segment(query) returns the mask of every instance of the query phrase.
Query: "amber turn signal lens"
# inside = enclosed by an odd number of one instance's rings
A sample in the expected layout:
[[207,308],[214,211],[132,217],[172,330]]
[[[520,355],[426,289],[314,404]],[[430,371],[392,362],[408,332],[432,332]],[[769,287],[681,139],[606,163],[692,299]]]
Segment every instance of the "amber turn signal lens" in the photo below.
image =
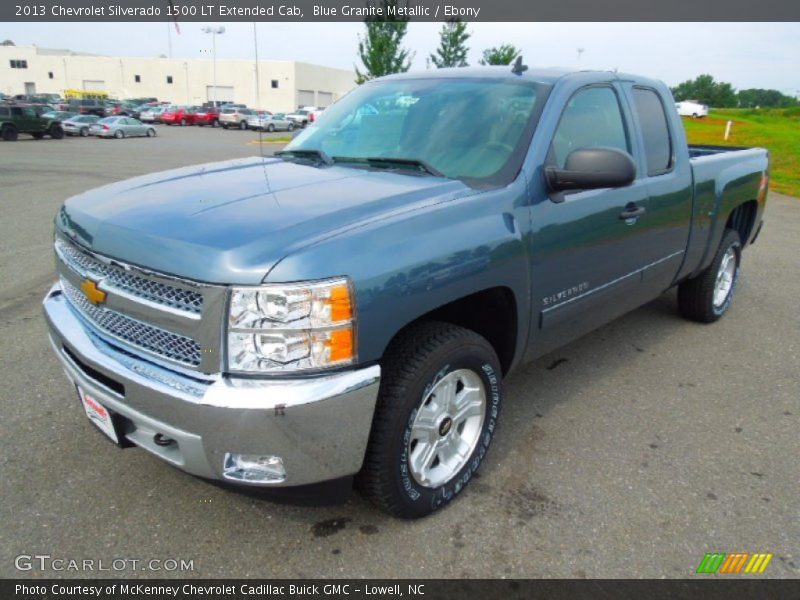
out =
[[353,357],[353,333],[351,327],[331,331],[327,344],[330,351],[330,363],[336,363],[346,361],[350,361]]
[[336,322],[349,321],[352,317],[352,307],[350,299],[350,291],[347,285],[340,285],[330,289],[330,294],[329,301],[331,309],[331,321]]

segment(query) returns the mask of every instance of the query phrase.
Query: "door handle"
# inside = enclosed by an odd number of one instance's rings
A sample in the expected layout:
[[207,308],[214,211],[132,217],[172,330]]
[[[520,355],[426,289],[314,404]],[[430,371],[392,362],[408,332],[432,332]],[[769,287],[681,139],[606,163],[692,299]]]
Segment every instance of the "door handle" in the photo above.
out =
[[637,219],[646,213],[646,207],[638,206],[632,203],[631,203],[626,206],[624,211],[620,213],[619,218],[622,220]]

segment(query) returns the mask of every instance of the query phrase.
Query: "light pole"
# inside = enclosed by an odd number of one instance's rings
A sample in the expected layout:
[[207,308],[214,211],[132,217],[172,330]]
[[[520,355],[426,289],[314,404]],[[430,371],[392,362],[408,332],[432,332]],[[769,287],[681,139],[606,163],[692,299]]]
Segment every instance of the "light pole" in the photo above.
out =
[[580,66],[580,62],[581,58],[582,55],[585,50],[585,48],[579,47],[581,48],[577,48],[578,66]]
[[202,28],[202,31],[212,35],[212,68],[213,86],[214,90],[213,95],[213,99],[214,107],[217,108],[217,93],[216,70],[216,45],[215,41],[216,35],[225,33],[225,27],[222,26],[218,27],[213,27],[207,26]]

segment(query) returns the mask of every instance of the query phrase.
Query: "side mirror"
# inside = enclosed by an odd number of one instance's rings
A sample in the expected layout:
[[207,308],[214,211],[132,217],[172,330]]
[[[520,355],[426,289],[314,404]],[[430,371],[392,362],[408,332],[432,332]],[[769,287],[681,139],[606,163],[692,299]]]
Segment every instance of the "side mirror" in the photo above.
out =
[[636,172],[636,167],[630,154],[614,148],[600,147],[587,147],[574,150],[568,155],[563,169],[555,167],[546,167],[543,172],[550,191],[557,192],[606,188],[623,187],[629,185],[635,180]]

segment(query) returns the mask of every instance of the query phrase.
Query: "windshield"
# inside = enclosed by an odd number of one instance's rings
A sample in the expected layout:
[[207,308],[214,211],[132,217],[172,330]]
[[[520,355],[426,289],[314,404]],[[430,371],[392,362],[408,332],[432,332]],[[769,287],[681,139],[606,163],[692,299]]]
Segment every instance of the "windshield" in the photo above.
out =
[[493,185],[505,185],[516,177],[548,90],[547,86],[521,80],[429,78],[380,81],[363,85],[327,109],[312,126],[301,133],[284,149],[288,151],[321,151],[335,162],[346,164],[346,158],[380,158],[385,165],[390,158],[421,161],[447,177]]

